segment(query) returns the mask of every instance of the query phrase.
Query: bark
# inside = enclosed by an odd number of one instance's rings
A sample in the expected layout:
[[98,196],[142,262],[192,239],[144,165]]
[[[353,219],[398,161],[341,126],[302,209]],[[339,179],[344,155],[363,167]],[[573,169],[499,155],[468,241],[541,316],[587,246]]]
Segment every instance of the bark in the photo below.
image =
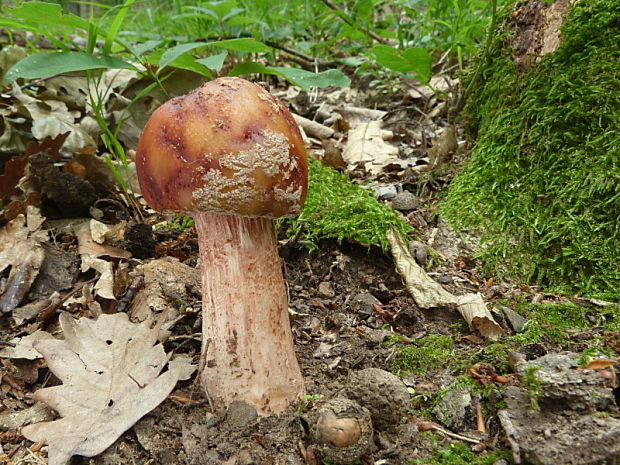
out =
[[255,407],[259,413],[264,415],[281,413],[289,404],[303,396],[303,381],[295,353],[288,313],[288,299],[277,249],[273,221],[268,218],[253,218],[213,214],[200,214],[195,217],[198,235],[202,273],[203,299],[203,337],[201,382],[216,407],[229,405],[233,400],[243,400]]

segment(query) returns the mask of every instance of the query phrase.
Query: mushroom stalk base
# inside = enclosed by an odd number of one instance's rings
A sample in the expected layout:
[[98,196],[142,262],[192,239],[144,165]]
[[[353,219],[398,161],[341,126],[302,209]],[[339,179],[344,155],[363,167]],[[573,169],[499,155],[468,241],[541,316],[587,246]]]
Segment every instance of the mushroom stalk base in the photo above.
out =
[[208,395],[217,407],[228,406],[233,400],[242,400],[254,406],[261,415],[279,414],[291,403],[304,395],[303,381],[295,353],[288,313],[288,300],[276,243],[273,221],[267,218],[253,218],[214,214],[200,214],[195,216],[202,270],[203,302],[203,334],[201,382]]

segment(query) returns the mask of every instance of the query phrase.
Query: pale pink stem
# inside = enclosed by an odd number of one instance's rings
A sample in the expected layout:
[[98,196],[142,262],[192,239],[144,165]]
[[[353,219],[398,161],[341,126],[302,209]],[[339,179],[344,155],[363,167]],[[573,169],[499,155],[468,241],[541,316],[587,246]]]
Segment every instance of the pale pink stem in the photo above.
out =
[[288,313],[288,300],[276,243],[273,221],[268,218],[253,218],[215,214],[196,214],[195,219],[198,236],[202,272],[203,300],[203,358],[204,368],[201,374],[201,381],[216,406],[227,406],[234,400],[243,400],[254,406],[260,414],[279,414],[292,402],[302,397],[304,392],[302,376],[295,354]]

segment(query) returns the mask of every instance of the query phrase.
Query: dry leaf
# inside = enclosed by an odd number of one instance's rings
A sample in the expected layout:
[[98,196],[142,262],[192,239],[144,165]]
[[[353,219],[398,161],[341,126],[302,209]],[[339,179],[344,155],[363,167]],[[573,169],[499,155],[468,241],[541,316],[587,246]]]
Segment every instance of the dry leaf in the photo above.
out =
[[11,268],[8,280],[4,293],[0,296],[0,312],[8,313],[15,309],[26,295],[39,272],[41,266],[45,257],[44,251],[40,243],[47,236],[43,233],[39,232],[32,233],[25,225],[27,220],[21,215],[0,229],[0,273],[10,266]]
[[587,369],[598,371],[606,369],[620,363],[616,360],[602,359],[596,359],[591,361],[586,365],[579,368],[585,370]]
[[423,308],[427,308],[450,305],[456,303],[456,296],[455,296],[443,289],[441,285],[428,276],[424,269],[418,265],[403,242],[399,234],[395,230],[391,229],[387,231],[387,236],[396,265],[398,273],[402,276],[405,281],[406,287],[413,297],[417,305]]
[[479,331],[484,336],[494,340],[498,339],[502,334],[502,330],[498,323],[494,320],[487,307],[480,293],[468,294],[457,297],[457,305],[459,311],[466,321],[471,329]]
[[455,305],[472,330],[478,330],[484,336],[490,339],[497,339],[502,333],[501,327],[497,324],[488,310],[480,294],[468,294],[461,296],[455,296],[445,290],[442,286],[427,275],[423,268],[418,265],[403,242],[401,237],[393,228],[387,231],[387,237],[396,265],[397,271],[403,278],[407,288],[419,307],[426,308]]
[[44,339],[54,339],[51,335],[43,331],[38,330],[27,336],[15,338],[10,341],[15,346],[11,346],[0,349],[0,357],[4,358],[33,360],[42,358],[41,354],[33,348],[33,342]]
[[182,370],[177,366],[160,375],[161,371],[169,360],[162,345],[156,343],[159,325],[151,329],[148,324],[134,324],[129,322],[126,314],[101,315],[96,321],[85,318],[76,320],[66,312],[59,317],[65,340],[51,339],[35,342],[35,348],[43,354],[50,370],[62,381],[62,385],[42,389],[35,392],[34,398],[48,404],[58,411],[63,418],[55,421],[26,426],[21,431],[31,441],[45,441],[48,445],[49,465],[64,465],[75,455],[91,457],[102,452],[143,416],[160,404],[174,388]]
[[358,164],[362,164],[369,173],[373,174],[377,174],[382,171],[384,166],[398,161],[398,148],[384,141],[392,137],[392,133],[381,129],[381,121],[371,121],[364,123],[360,123],[356,128],[349,131],[348,136],[348,140],[342,155],[350,169],[354,169]]

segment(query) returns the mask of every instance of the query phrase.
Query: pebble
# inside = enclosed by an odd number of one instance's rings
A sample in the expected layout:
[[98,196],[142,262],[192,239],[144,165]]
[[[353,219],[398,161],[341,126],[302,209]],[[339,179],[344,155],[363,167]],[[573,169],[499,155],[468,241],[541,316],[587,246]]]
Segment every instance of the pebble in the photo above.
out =
[[363,292],[355,295],[352,299],[350,305],[351,309],[359,313],[366,315],[375,315],[375,305],[381,305],[381,301],[378,300],[375,296],[368,292]]
[[398,188],[394,185],[390,185],[386,186],[380,186],[375,189],[375,197],[379,200],[387,200],[394,199],[398,194]]
[[412,241],[409,246],[409,250],[411,255],[416,261],[420,266],[425,266],[428,262],[428,250],[426,245],[418,241]]
[[336,294],[334,289],[331,283],[327,282],[321,282],[318,287],[317,291],[318,293],[321,297],[330,299],[334,297],[335,297]]
[[508,322],[514,331],[518,333],[522,331],[528,320],[522,316],[518,313],[511,309],[507,307],[502,307],[502,311]]
[[419,201],[415,195],[408,191],[403,191],[395,196],[392,200],[392,208],[399,211],[408,211],[416,209],[419,205]]

